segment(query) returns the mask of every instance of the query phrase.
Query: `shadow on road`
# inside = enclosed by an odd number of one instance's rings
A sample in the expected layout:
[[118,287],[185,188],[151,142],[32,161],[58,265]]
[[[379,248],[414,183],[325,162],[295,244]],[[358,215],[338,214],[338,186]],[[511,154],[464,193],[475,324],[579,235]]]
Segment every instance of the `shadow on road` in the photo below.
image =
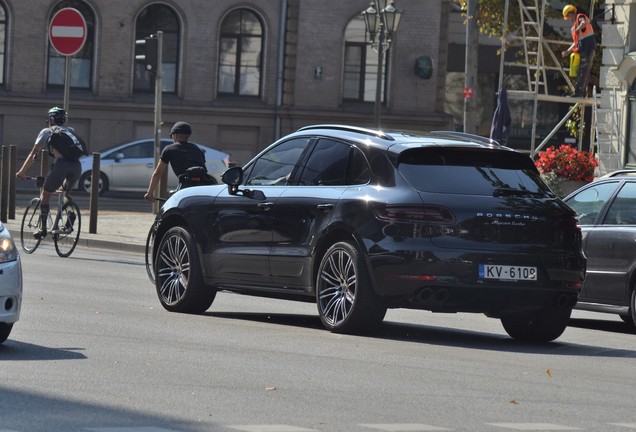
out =
[[[480,350],[568,356],[613,357],[620,358],[636,358],[636,350],[611,348],[595,345],[585,345],[556,341],[548,343],[529,343],[517,341],[509,337],[502,328],[501,334],[488,333],[459,329],[385,321],[375,333],[351,337],[368,337],[391,340]],[[279,325],[318,329],[326,332],[318,316],[289,314],[249,313],[225,312],[206,312],[207,316],[219,318],[243,320]],[[622,333],[631,334],[627,326],[614,321],[614,331],[623,326]],[[608,324],[602,322],[593,327],[591,322],[587,328],[602,330]],[[575,319],[572,325],[576,327],[581,326],[581,321],[595,321]]]

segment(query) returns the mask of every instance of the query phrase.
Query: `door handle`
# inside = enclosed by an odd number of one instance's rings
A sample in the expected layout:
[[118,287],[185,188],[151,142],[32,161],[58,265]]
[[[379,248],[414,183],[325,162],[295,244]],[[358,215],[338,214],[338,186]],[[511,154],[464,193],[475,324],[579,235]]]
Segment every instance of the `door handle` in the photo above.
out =
[[258,208],[268,211],[266,210],[270,210],[271,206],[273,206],[274,203],[272,202],[264,202],[262,203],[257,204]]
[[317,207],[318,209],[324,212],[328,212],[332,210],[333,210],[334,205],[332,204],[321,204],[317,205]]

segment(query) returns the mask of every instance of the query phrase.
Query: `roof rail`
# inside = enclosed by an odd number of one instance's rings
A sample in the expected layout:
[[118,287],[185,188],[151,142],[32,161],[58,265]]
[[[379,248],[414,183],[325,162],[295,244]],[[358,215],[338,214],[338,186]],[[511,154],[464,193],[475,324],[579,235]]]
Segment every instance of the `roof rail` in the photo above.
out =
[[327,129],[354,132],[375,137],[392,141],[394,141],[394,138],[386,133],[380,130],[364,128],[355,126],[335,124],[319,124],[317,125],[311,125],[300,128],[298,131],[306,131],[314,129]]
[[431,131],[435,134],[445,135],[453,137],[469,139],[475,141],[485,144],[495,145],[497,146],[501,146],[501,144],[495,140],[485,137],[479,135],[461,132],[455,131],[443,131]]

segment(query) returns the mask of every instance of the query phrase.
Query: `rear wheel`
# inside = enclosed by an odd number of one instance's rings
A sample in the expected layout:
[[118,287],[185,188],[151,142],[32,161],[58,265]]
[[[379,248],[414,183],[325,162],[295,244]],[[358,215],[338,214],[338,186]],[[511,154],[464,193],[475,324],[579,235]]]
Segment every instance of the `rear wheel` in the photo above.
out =
[[21,244],[24,251],[29,254],[33,253],[37,249],[42,239],[36,239],[33,235],[34,233],[40,230],[41,225],[40,208],[40,198],[33,198],[27,206],[23,215],[20,234]]
[[319,316],[324,326],[331,331],[341,333],[356,333],[368,330],[372,330],[379,326],[385,316],[387,308],[379,302],[372,290],[365,262],[355,245],[350,242],[338,242],[329,248],[321,260],[316,283],[316,297]]
[[167,231],[161,240],[155,262],[156,288],[159,300],[164,308],[170,311],[197,314],[205,312],[211,305],[217,292],[204,284],[202,276],[200,263],[195,242],[189,232],[181,227],[173,227]]
[[79,239],[81,228],[81,220],[80,209],[73,201],[69,201],[62,206],[61,214],[59,216],[57,230],[53,234],[53,238],[57,254],[61,257],[69,257],[74,250]]
[[6,341],[8,337],[9,336],[13,326],[13,323],[0,323],[0,344]]
[[513,338],[521,341],[536,342],[549,342],[558,338],[565,330],[569,321],[572,309],[567,308],[561,309],[545,309],[529,314],[521,313],[514,315],[505,316],[501,318],[502,325],[508,334]]
[[[92,171],[86,171],[80,178],[78,185],[78,189],[83,191],[87,193],[91,193],[92,177]],[[108,190],[109,183],[106,175],[100,172],[98,190],[100,195],[101,195]]]

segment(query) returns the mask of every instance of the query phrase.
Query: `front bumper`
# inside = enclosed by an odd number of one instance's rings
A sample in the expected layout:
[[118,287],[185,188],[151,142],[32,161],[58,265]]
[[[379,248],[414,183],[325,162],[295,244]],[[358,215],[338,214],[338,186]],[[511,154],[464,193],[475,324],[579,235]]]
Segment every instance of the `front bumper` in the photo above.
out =
[[3,263],[0,263],[0,323],[13,323],[18,321],[20,314],[22,299],[23,286],[22,271],[20,257],[18,256],[17,260]]

